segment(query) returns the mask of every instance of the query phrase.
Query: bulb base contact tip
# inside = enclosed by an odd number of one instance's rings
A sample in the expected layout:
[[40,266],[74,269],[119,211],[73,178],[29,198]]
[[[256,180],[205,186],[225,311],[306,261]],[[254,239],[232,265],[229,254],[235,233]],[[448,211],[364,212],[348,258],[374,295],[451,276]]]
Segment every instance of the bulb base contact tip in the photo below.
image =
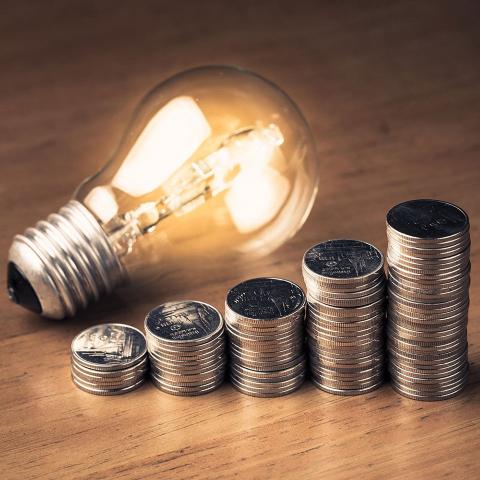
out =
[[126,271],[97,220],[79,201],[72,200],[59,210],[20,235],[15,236],[9,252],[7,278],[7,292],[12,301],[30,310],[47,317],[60,319],[74,315],[79,308],[85,308],[90,302],[111,291],[126,280]]

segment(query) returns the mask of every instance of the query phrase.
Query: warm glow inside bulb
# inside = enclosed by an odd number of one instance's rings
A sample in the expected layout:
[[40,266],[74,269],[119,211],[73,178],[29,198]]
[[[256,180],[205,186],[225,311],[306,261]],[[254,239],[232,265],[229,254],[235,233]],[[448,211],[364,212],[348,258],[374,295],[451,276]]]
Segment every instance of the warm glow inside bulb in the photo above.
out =
[[173,174],[198,148],[209,136],[211,132],[209,123],[193,98],[185,96],[180,96],[170,101],[153,116],[135,143],[112,181],[113,186],[134,197],[138,197],[151,192],[157,188]]
[[226,202],[229,212],[234,223],[239,232],[245,234],[250,233],[262,227],[272,220],[277,214],[284,203],[289,192],[289,180],[271,167],[267,166],[262,166],[259,168],[250,168],[243,171],[239,174],[226,196]]

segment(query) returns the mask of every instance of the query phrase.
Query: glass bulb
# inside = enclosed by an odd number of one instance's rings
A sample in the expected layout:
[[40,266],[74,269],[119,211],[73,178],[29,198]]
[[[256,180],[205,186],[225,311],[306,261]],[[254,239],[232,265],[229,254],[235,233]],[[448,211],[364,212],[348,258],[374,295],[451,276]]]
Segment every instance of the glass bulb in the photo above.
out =
[[291,99],[274,84],[255,74],[239,68],[224,66],[208,66],[185,71],[165,81],[146,96],[137,109],[113,157],[98,173],[84,181],[77,190],[72,201],[55,214],[15,238],[10,253],[8,286],[11,299],[46,316],[58,318],[74,314],[79,307],[113,289],[127,274],[137,282],[154,260],[167,270],[175,265],[225,260],[246,255],[263,255],[277,248],[300,228],[310,212],[316,192],[318,175],[314,144],[307,123]]

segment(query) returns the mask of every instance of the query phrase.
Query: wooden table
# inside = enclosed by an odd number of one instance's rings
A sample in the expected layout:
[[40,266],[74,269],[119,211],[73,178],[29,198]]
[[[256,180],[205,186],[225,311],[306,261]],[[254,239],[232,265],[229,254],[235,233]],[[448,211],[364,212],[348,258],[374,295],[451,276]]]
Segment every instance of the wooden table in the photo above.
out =
[[[479,336],[480,290],[479,250],[480,188],[480,38],[478,2],[465,0],[426,2],[308,2],[244,0],[240,2],[60,2],[13,2],[0,8],[0,139],[2,228],[0,234],[2,269],[12,236],[65,203],[78,182],[89,174],[113,150],[135,103],[155,83],[181,69],[208,63],[241,64],[277,81],[297,101],[310,122],[317,140],[321,175],[319,195],[310,218],[301,232],[281,249],[241,271],[230,271],[220,264],[210,280],[193,275],[182,285],[169,283],[168,276],[141,293],[131,286],[69,321],[59,322],[41,319],[9,303],[5,295],[1,296],[0,379],[1,478],[142,478],[342,478],[425,479],[478,477],[480,438]],[[402,398],[387,385],[373,393],[352,399],[325,394],[307,383],[299,392],[280,399],[254,399],[235,392],[229,384],[202,398],[177,398],[161,393],[150,384],[124,397],[95,398],[76,389],[69,379],[69,348],[72,337],[85,326],[108,321],[141,325],[145,313],[159,302],[184,297],[203,299],[221,308],[227,288],[247,276],[273,275],[301,282],[300,261],[305,248],[327,238],[354,237],[386,247],[384,220],[387,209],[402,199],[436,197],[456,202],[471,214],[473,262],[469,335],[471,367],[470,385],[458,398],[438,403],[421,403]]]

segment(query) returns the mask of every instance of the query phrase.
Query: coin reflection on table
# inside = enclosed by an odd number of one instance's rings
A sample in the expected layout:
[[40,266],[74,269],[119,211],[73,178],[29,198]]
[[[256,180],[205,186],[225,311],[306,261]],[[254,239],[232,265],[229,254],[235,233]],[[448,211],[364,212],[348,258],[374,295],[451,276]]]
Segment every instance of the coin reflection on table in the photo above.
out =
[[265,397],[275,397],[288,394],[299,388],[305,379],[306,369],[306,360],[304,348],[304,336],[305,296],[301,288],[290,281],[273,278],[257,278],[245,281],[232,288],[227,295],[225,309],[225,318],[230,350],[230,379],[233,386],[241,392],[252,396]]
[[219,312],[212,306],[202,302],[194,301],[178,301],[163,304],[152,310],[145,319],[145,328],[151,367],[151,377],[154,384],[161,390],[167,393],[180,396],[192,396],[204,394],[216,389],[224,381],[227,359],[225,349],[224,320]]
[[73,382],[81,389],[89,393],[100,395],[115,395],[125,393],[138,387],[144,382],[148,368],[148,360],[146,350],[146,342],[143,333],[131,326],[120,324],[103,324],[88,328],[75,337],[72,343],[71,370]]

